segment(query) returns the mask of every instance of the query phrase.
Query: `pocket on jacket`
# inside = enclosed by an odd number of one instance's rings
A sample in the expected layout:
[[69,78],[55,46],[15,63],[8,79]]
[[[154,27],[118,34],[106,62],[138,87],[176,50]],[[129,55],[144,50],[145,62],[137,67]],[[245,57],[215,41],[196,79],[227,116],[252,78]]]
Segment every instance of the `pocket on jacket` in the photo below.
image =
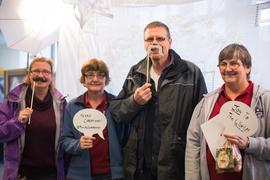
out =
[[175,142],[173,142],[172,151],[173,154],[176,159],[180,159],[185,157],[185,153],[186,143],[187,142],[183,141],[181,137],[177,137]]

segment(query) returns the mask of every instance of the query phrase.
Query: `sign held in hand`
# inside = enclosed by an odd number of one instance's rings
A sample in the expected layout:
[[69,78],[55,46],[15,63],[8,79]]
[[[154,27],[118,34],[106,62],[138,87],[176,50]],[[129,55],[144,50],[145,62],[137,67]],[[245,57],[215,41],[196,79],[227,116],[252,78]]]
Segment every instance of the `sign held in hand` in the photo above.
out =
[[212,154],[215,159],[217,148],[221,147],[226,142],[226,138],[224,136],[220,136],[224,133],[232,133],[244,138],[251,136],[256,132],[259,125],[259,122],[255,113],[249,106],[241,102],[237,101],[228,101],[220,108],[220,113],[211,119],[202,124],[201,127],[203,133]]
[[257,117],[253,110],[247,105],[241,102],[237,101],[229,101],[222,106],[220,115],[218,115],[225,128],[224,132],[237,134],[238,135],[243,138],[251,136],[257,131],[258,126],[258,122]]
[[85,135],[90,136],[94,135],[92,134],[98,134],[103,140],[104,138],[103,133],[103,129],[105,128],[107,124],[107,120],[103,113],[95,109],[91,109],[87,108],[88,109],[84,109],[77,112],[73,118],[73,123],[75,128],[79,131]]

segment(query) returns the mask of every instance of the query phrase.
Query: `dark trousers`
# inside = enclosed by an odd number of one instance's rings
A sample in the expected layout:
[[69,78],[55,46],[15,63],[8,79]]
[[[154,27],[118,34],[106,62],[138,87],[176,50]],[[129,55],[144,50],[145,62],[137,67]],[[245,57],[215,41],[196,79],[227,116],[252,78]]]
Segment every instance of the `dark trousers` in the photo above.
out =
[[92,176],[92,178],[90,179],[95,180],[112,180],[111,175],[109,174],[105,175],[102,175]]
[[111,175],[109,174],[107,175],[103,175],[93,176],[95,177],[92,176],[91,180],[124,180],[122,179],[112,179]]
[[19,178],[17,179],[22,180],[57,180],[57,175],[53,174],[51,175],[46,175],[37,177],[33,177],[19,176]]
[[135,178],[133,179],[138,180],[157,180],[157,177],[156,177],[152,174],[150,169],[144,169],[144,170],[140,172],[136,172],[135,174]]

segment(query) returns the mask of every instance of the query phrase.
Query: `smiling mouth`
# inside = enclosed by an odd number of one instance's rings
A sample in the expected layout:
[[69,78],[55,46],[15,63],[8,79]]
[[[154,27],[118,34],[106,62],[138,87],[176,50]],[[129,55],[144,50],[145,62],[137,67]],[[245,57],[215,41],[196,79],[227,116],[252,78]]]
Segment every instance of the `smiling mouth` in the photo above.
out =
[[228,76],[234,76],[238,74],[234,73],[223,73],[223,75]]
[[88,85],[95,86],[101,86],[103,84],[95,84],[91,83]]

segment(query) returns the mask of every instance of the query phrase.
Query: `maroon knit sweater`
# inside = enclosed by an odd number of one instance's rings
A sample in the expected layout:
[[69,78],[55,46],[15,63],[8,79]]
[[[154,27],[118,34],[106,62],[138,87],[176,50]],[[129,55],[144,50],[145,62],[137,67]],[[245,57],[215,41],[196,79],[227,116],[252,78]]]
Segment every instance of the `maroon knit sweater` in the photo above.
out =
[[[56,174],[55,155],[55,140],[56,126],[55,115],[53,107],[52,97],[49,92],[44,101],[41,101],[35,97],[33,101],[33,112],[31,116],[31,123],[27,125],[25,133],[25,142],[23,152],[21,159],[19,170],[19,174],[28,177],[37,177],[52,174]],[[25,98],[27,107],[30,107],[30,104],[32,91],[28,90]]]

